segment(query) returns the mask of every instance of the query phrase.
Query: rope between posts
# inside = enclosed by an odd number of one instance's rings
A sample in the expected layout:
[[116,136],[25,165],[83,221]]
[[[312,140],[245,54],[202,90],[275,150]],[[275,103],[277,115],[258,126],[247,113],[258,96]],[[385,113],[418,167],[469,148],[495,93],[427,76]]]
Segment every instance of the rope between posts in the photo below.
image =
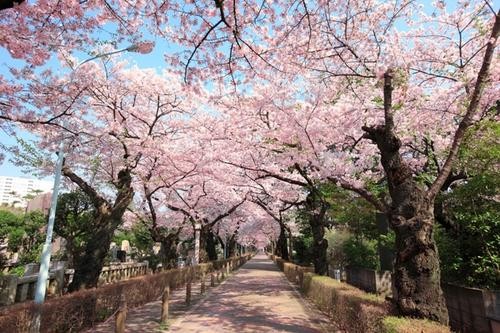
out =
[[103,322],[103,323],[107,323],[110,319],[115,317],[115,315],[122,309],[121,305],[111,316],[108,316],[110,317]]

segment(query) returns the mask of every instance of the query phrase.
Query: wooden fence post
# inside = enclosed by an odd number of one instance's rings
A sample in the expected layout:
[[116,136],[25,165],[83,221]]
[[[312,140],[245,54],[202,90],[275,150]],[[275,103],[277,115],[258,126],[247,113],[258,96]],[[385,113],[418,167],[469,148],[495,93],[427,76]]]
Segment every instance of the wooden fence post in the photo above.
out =
[[185,303],[188,305],[190,305],[191,301],[191,279],[189,279],[186,284],[186,296]]
[[211,274],[211,278],[210,283],[211,287],[215,287],[215,277],[213,271]]
[[126,299],[124,295],[122,295],[120,301],[119,309],[118,310],[115,317],[115,333],[124,333],[125,331],[125,325],[127,312],[127,308]]
[[164,289],[164,291],[162,297],[161,319],[161,323],[164,324],[166,324],[168,320],[169,306],[170,287],[168,284]]
[[202,272],[201,279],[200,293],[203,294],[205,293],[205,274],[203,273]]

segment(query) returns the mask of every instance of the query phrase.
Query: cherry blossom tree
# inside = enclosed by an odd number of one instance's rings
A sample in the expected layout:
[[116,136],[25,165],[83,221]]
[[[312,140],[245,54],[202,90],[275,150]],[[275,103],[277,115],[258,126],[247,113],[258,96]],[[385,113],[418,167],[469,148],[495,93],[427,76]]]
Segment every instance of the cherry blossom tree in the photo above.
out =
[[273,204],[273,198],[267,195],[265,196],[256,196],[252,201],[258,205],[263,210],[275,221],[279,224],[280,230],[279,236],[277,242],[277,254],[282,258],[286,260],[290,260],[292,256],[292,252],[291,248],[292,244],[292,231],[290,226],[286,222],[286,212],[298,205],[298,202],[293,202],[289,203],[275,200],[279,202]]
[[[330,181],[363,197],[386,215],[396,234],[397,256],[395,266],[396,303],[402,314],[447,322],[447,313],[440,286],[439,262],[433,236],[435,196],[458,174],[453,165],[467,129],[481,117],[490,117],[500,95],[498,88],[499,68],[495,50],[500,29],[499,14],[489,1],[463,1],[450,10],[441,0],[423,9],[414,1],[365,1],[327,0],[314,2],[254,1],[141,2],[38,2],[34,5],[28,1],[0,12],[0,43],[14,58],[23,59],[28,66],[17,71],[14,79],[0,78],[0,118],[8,120],[16,119],[31,129],[40,124],[56,129],[64,127],[78,143],[85,139],[92,143],[78,146],[86,156],[107,151],[98,163],[110,165],[98,180],[103,181],[112,174],[115,185],[123,190],[124,203],[128,200],[129,178],[139,166],[151,144],[141,133],[151,122],[134,113],[129,116],[121,110],[122,105],[135,105],[130,97],[117,104],[106,102],[112,94],[103,88],[89,89],[97,79],[94,71],[79,74],[79,85],[60,82],[58,93],[49,93],[39,83],[51,75],[38,73],[29,66],[42,66],[56,49],[72,53],[96,42],[92,36],[106,22],[116,22],[118,41],[136,41],[143,27],[181,48],[180,52],[165,55],[169,64],[198,94],[211,95],[203,105],[217,115],[199,117],[203,149],[209,160],[200,174],[181,186],[167,187],[162,195],[171,211],[204,225],[202,234],[213,233],[211,228],[243,206],[243,195],[233,188],[235,178],[228,182],[220,177],[229,171],[221,163],[251,172],[252,181],[271,177],[296,186],[308,196],[305,203],[311,213],[311,224],[318,225],[316,237],[319,249],[325,247],[322,234],[325,206],[317,185]],[[24,107],[22,86],[25,81],[36,82],[29,88],[36,94],[41,113]],[[54,131],[40,143],[53,150],[53,142],[60,139],[62,131]],[[86,109],[108,109],[94,120]],[[110,130],[105,133],[97,126],[111,120]],[[58,121],[67,116],[73,120],[67,126]],[[241,225],[238,234],[252,227]],[[77,169],[90,169],[81,161]],[[141,45],[137,50],[145,51],[149,45]],[[386,191],[373,191],[382,186]],[[116,87],[125,84],[116,80]]]
[[234,214],[237,210],[246,200],[245,194],[236,192],[231,187],[221,186],[212,180],[206,180],[194,184],[186,188],[172,188],[166,200],[162,203],[172,211],[183,215],[190,222],[194,234],[196,224],[200,224],[200,246],[201,252],[200,259],[203,262],[210,260],[216,260],[217,256],[215,248],[217,240],[216,236],[215,227],[223,220]]
[[[434,198],[452,174],[453,163],[466,130],[472,123],[486,114],[498,101],[498,67],[493,56],[498,36],[498,16],[489,2],[464,3],[450,13],[438,3],[434,15],[428,15],[410,2],[381,3],[325,2],[304,10],[304,17],[294,29],[284,29],[288,42],[280,42],[281,51],[271,50],[267,59],[252,69],[262,71],[245,97],[230,95],[229,88],[220,93],[227,101],[217,101],[219,107],[227,109],[233,123],[246,123],[239,129],[250,136],[246,141],[255,150],[264,146],[277,157],[264,167],[249,166],[257,172],[273,173],[283,179],[283,172],[294,172],[293,182],[306,171],[312,183],[326,179],[357,193],[387,215],[396,234],[397,254],[395,269],[396,303],[403,314],[428,318],[447,323],[447,313],[439,282],[439,263],[432,234]],[[283,62],[290,65],[286,72],[269,65],[275,52],[281,52]],[[262,157],[250,159],[251,153],[231,163],[248,166],[256,160],[262,165]],[[370,190],[378,183],[387,185],[388,195],[381,198]],[[396,23],[407,27],[397,30]],[[259,130],[260,135],[248,134]]]
[[[176,266],[177,254],[177,246],[183,229],[192,227],[184,214],[180,216],[171,213],[163,203],[166,196],[165,192],[197,173],[197,164],[201,162],[192,159],[192,151],[178,149],[184,141],[185,135],[181,136],[177,133],[176,141],[167,141],[169,147],[158,145],[154,154],[148,153],[143,159],[141,174],[136,183],[136,195],[135,205],[130,208],[133,223],[142,223],[149,230],[152,240],[161,244],[159,254],[162,268],[171,268]],[[173,143],[177,149],[172,149]]]
[[[181,103],[186,92],[167,72],[160,75],[153,70],[140,70],[136,68],[127,68],[123,62],[104,69],[93,63],[86,63],[66,77],[51,77],[32,86],[29,97],[31,104],[40,105],[39,113],[31,115],[20,107],[17,111],[25,116],[22,124],[40,137],[38,148],[53,152],[61,140],[67,142],[63,175],[88,195],[95,207],[95,219],[98,227],[86,246],[84,254],[75,260],[75,274],[69,291],[96,285],[114,232],[122,222],[122,217],[131,204],[139,180],[147,180],[151,161],[160,156],[172,158],[166,145],[180,137],[179,130],[183,125],[182,115],[191,111],[189,103]],[[52,119],[39,123],[38,119]],[[148,187],[141,183],[147,194]],[[144,84],[150,88],[144,90]],[[170,167],[166,172],[176,168]],[[60,118],[64,119],[61,126]]]

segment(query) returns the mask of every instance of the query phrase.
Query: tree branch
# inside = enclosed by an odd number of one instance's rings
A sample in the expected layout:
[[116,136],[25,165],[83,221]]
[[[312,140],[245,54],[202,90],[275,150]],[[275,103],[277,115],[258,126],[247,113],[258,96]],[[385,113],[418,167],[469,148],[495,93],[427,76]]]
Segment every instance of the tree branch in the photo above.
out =
[[452,170],[452,167],[457,157],[458,151],[462,143],[467,130],[473,124],[473,119],[479,108],[479,104],[484,87],[487,83],[489,71],[500,30],[500,10],[496,15],[495,20],[490,39],[489,39],[483,59],[481,68],[477,76],[476,84],[472,93],[471,99],[464,117],[461,121],[455,134],[446,160],[441,170],[441,171],[428,192],[428,199],[434,199],[448,177]]
[[382,213],[386,213],[389,209],[386,204],[377,198],[372,193],[367,190],[363,188],[357,187],[343,180],[330,177],[327,178],[337,185],[345,189],[356,193],[370,203]]
[[90,186],[87,182],[73,172],[68,166],[64,165],[62,169],[63,175],[68,178],[74,183],[80,187],[83,192],[87,194],[93,203],[96,209],[98,209],[105,204],[109,209],[110,207],[109,202],[99,195],[95,189]]
[[218,222],[224,218],[230,215],[240,206],[248,199],[244,198],[242,201],[235,205],[227,211],[223,213],[218,216],[207,225],[208,227],[212,227]]

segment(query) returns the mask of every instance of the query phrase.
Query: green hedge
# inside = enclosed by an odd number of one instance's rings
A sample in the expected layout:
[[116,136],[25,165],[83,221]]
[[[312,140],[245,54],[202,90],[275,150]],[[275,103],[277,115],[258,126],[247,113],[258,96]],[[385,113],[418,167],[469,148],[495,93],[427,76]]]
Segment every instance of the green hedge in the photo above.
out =
[[381,322],[390,312],[389,305],[384,299],[378,296],[366,293],[358,289],[325,276],[319,276],[312,273],[305,273],[302,289],[305,295],[315,303],[323,312],[327,313],[334,318],[340,329],[350,332],[380,332]]
[[317,275],[311,272],[312,268],[299,266],[288,262],[271,254],[271,259],[284,271],[285,275],[291,282],[298,283],[303,293],[321,310],[329,315],[333,319],[340,329],[348,332],[375,333],[450,333],[449,328],[430,321],[392,316],[395,312],[390,303],[386,301],[383,297],[365,292],[348,284],[335,280],[329,277]]

